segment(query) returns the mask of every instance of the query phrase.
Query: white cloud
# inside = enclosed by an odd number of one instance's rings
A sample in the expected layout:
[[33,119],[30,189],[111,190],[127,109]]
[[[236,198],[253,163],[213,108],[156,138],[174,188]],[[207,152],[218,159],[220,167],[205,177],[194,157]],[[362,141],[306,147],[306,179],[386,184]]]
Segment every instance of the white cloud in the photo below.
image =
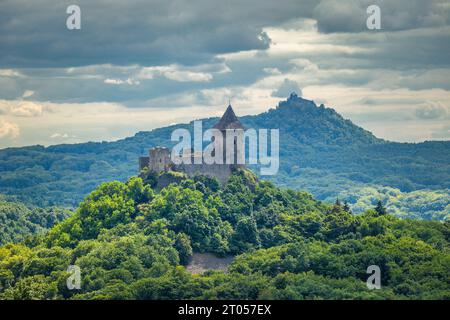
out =
[[125,80],[117,79],[112,79],[108,78],[104,80],[105,85],[106,84],[119,85],[123,84],[132,85],[139,85],[140,83],[140,81],[129,78]]
[[277,68],[272,68],[266,67],[268,68],[263,68],[263,71],[268,74],[273,75],[279,75],[283,73]]
[[0,77],[20,77],[21,75],[21,73],[16,70],[10,69],[0,69]]
[[7,100],[0,100],[0,113],[11,116],[20,117],[34,117],[41,116],[43,113],[44,107],[41,103],[37,102],[20,100],[15,100],[11,101]]
[[[333,108],[345,117],[350,119],[355,123],[372,132],[377,136],[389,140],[406,142],[430,140],[438,134],[440,139],[450,139],[449,132],[441,129],[448,121],[443,110],[449,110],[450,92],[442,89],[432,89],[415,91],[404,88],[382,90],[366,87],[353,87],[338,85],[316,86],[303,87],[304,96],[317,101],[323,102],[329,107]],[[418,111],[426,108],[426,112]],[[426,120],[422,115],[429,116]]]
[[297,82],[286,78],[284,80],[279,87],[279,88],[272,93],[273,96],[276,97],[284,98],[288,96],[292,93],[296,93],[298,96],[302,96],[302,91]]
[[75,138],[78,136],[68,134],[66,133],[54,133],[49,137],[52,139],[62,139]]
[[16,138],[20,135],[20,131],[19,126],[15,123],[11,122],[7,120],[0,119],[0,138],[7,138],[14,139]]
[[33,96],[35,92],[31,90],[25,90],[23,94],[22,93],[22,98],[27,98],[32,96],[32,94]]
[[318,72],[319,70],[319,66],[311,61],[312,60],[301,58],[290,59],[290,63],[300,68],[305,71],[314,72]]
[[142,68],[137,77],[141,79],[152,79],[156,76],[162,76],[166,78],[174,81],[183,82],[208,82],[213,79],[213,75],[208,72],[197,71],[193,70],[189,70],[188,68],[176,65],[167,65],[169,66],[146,67]]

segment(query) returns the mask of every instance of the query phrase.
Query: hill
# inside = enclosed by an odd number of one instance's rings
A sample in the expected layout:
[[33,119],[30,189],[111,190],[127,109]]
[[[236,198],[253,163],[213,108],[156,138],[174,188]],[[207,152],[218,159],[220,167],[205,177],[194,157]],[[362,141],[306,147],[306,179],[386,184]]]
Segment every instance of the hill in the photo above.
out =
[[6,201],[2,201],[0,198],[0,245],[10,242],[18,242],[26,239],[33,235],[42,234],[59,222],[70,216],[70,211],[59,208],[29,208],[21,203]]
[[[72,216],[55,226],[45,235],[36,236],[25,244],[10,244],[0,247],[0,299],[449,299],[450,295],[448,266],[450,261],[448,236],[450,231],[448,222],[401,220],[380,210],[370,210],[355,216],[339,203],[332,205],[318,201],[305,192],[279,189],[269,182],[259,181],[251,172],[241,170],[234,173],[227,184],[221,187],[215,179],[199,176],[173,184],[159,191],[153,189],[140,178],[131,178],[125,183],[116,181],[102,184],[87,197]],[[200,275],[191,275],[185,268],[194,252],[206,252],[234,258],[226,273],[219,271],[208,271]],[[375,264],[381,269],[381,290],[367,290],[367,267]],[[66,272],[69,265],[79,266],[81,273],[81,288],[70,291],[65,283],[70,274]]]
[[[305,99],[292,95],[287,100],[280,102],[279,107],[258,115],[241,117],[241,122],[248,128],[280,128],[280,170],[278,174],[268,178],[280,186],[307,190],[320,199],[333,198],[351,189],[357,189],[368,186],[377,188],[386,186],[399,189],[402,193],[418,190],[444,190],[450,188],[450,141],[433,141],[421,143],[398,143],[385,141],[345,119],[332,109]],[[57,145],[48,147],[36,146],[0,150],[0,193],[16,196],[22,201],[42,206],[61,205],[76,207],[82,198],[102,182],[112,180],[124,181],[136,173],[138,156],[147,153],[147,149],[156,145],[171,146],[170,137],[172,131],[177,127],[191,128],[187,123],[157,129],[147,132],[139,132],[135,136],[113,142],[87,143],[68,145]],[[212,126],[218,119],[205,119],[204,128]],[[351,205],[356,204],[357,200],[349,198]]]

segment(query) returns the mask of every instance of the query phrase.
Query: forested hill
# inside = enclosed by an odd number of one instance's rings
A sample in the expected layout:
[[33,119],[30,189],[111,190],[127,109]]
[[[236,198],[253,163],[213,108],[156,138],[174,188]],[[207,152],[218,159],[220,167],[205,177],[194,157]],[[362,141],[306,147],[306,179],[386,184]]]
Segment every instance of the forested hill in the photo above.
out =
[[10,242],[17,242],[27,240],[32,236],[38,234],[42,234],[59,222],[68,217],[71,213],[70,211],[59,208],[52,207],[46,208],[29,208],[21,203],[4,201],[0,198],[0,245]]
[[[249,171],[239,170],[232,175],[226,185],[220,187],[217,180],[200,176],[182,180],[161,190],[152,189],[152,179],[132,177],[124,183],[116,181],[102,184],[89,194],[72,215],[52,228],[47,234],[36,236],[24,243],[8,244],[0,247],[0,299],[267,299],[449,299],[449,222],[402,220],[386,213],[382,205],[354,216],[347,207],[338,202],[333,205],[315,200],[312,196],[304,192],[277,188],[273,184],[259,180]],[[194,253],[212,253],[232,260],[227,273],[211,270],[200,275],[191,275],[185,268]],[[367,268],[373,265],[380,267],[381,286],[380,290],[369,290],[366,285],[368,277]],[[67,284],[69,264],[81,268],[80,289],[69,290]]]
[[[317,105],[313,102],[292,95],[287,100],[280,102],[279,106],[259,115],[242,117],[241,122],[248,128],[280,128],[280,170],[277,176],[267,177],[279,185],[308,190],[320,199],[332,198],[339,194],[355,188],[366,186],[389,186],[407,192],[422,189],[448,189],[450,185],[450,142],[398,143],[384,141],[342,117],[332,109]],[[123,181],[136,173],[138,156],[147,153],[147,149],[156,145],[171,146],[170,137],[172,130],[178,127],[190,128],[188,124],[160,128],[147,132],[139,132],[135,136],[113,142],[87,143],[68,145],[58,145],[49,147],[35,146],[0,150],[0,193],[16,196],[19,200],[43,206],[54,205],[76,206],[83,198],[101,182],[116,179]],[[211,126],[218,119],[205,119],[204,128]],[[349,199],[355,203],[358,199]],[[239,116],[238,105],[236,111]]]

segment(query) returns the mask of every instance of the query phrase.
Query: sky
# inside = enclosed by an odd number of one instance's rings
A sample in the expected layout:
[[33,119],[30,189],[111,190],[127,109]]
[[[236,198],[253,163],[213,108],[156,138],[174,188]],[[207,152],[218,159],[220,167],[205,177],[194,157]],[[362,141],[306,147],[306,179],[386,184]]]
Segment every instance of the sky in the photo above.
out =
[[[0,148],[40,144],[45,145],[91,141],[111,141],[163,126],[222,114],[230,100],[238,116],[260,113],[275,107],[293,91],[306,98],[333,108],[345,117],[382,138],[402,142],[419,142],[427,140],[450,140],[450,2],[446,0],[281,0],[275,1],[253,0],[226,1],[206,0],[175,1],[167,0],[90,1],[60,0],[0,0]],[[75,4],[81,8],[81,30],[70,30],[66,28],[67,7]],[[369,30],[366,25],[368,6],[374,4],[380,7],[381,30]]]

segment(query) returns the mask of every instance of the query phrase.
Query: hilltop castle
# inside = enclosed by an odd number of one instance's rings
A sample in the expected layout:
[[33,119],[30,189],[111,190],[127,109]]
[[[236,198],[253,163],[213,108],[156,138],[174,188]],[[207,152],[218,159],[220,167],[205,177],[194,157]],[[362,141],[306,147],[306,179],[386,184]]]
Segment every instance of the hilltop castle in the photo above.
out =
[[[226,182],[234,169],[238,167],[243,167],[245,164],[239,164],[238,159],[244,157],[244,151],[241,143],[238,143],[238,138],[242,138],[244,128],[235,114],[230,104],[222,117],[212,128],[220,130],[224,138],[231,133],[234,137],[233,149],[231,150],[224,144],[220,147],[223,151],[223,164],[207,164],[202,161],[195,161],[196,156],[202,158],[203,154],[197,154],[191,150],[188,155],[185,149],[184,156],[191,157],[190,164],[183,163],[181,164],[175,164],[171,159],[170,151],[168,148],[159,146],[149,149],[149,156],[144,156],[139,158],[139,172],[146,168],[149,170],[158,173],[172,171],[185,173],[189,176],[200,175],[204,175],[217,178],[222,183]],[[226,160],[231,158],[233,157],[233,164],[229,164]]]

